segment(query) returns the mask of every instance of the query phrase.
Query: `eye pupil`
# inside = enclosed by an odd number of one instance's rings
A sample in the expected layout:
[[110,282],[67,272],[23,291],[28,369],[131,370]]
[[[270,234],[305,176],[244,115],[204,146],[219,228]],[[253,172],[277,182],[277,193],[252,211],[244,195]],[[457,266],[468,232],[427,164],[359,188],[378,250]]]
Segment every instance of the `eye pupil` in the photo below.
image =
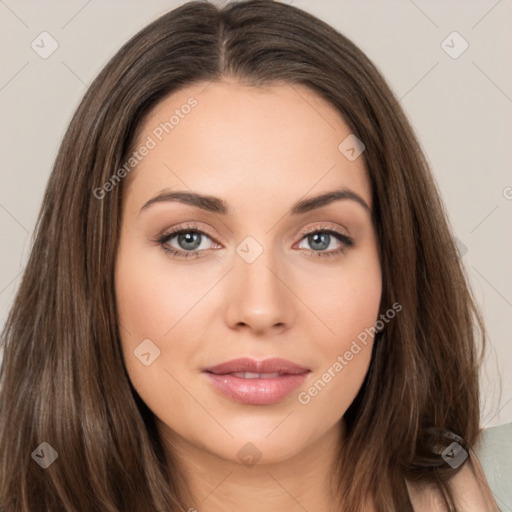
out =
[[[178,235],[178,242],[181,247],[186,250],[195,250],[200,244],[200,240],[201,234],[194,232],[187,232]],[[184,246],[181,244],[185,244]],[[188,245],[191,244],[192,246]]]
[[[327,233],[314,233],[308,237],[312,248],[316,250],[323,250],[329,247],[330,235]],[[320,246],[319,248],[318,243]]]

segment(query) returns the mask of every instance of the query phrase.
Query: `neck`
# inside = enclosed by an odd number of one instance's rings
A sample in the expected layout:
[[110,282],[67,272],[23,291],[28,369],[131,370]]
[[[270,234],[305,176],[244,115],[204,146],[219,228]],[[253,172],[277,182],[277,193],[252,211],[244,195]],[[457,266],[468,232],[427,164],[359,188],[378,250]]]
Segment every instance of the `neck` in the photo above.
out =
[[229,460],[220,457],[192,443],[160,424],[159,429],[167,447],[172,447],[172,457],[182,469],[194,502],[186,510],[202,512],[238,512],[242,509],[246,512],[256,512],[276,510],[287,512],[309,510],[319,512],[331,512],[335,510],[342,510],[341,501],[337,495],[336,480],[333,467],[341,446],[343,422],[336,424],[319,438],[310,444],[302,451],[294,454],[284,460],[248,465],[237,459]]

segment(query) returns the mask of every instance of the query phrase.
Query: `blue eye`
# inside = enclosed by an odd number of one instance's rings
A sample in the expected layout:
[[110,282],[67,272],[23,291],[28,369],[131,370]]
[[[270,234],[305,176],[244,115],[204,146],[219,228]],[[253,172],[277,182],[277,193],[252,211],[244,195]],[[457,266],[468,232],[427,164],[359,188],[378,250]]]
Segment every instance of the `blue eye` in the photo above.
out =
[[[208,247],[201,248],[202,242],[206,239],[211,240],[209,235],[195,226],[191,225],[175,229],[163,235],[158,241],[164,251],[176,258],[196,258],[201,257],[200,253],[208,249]],[[314,256],[325,257],[335,256],[340,254],[354,245],[353,239],[344,234],[333,229],[328,229],[318,228],[302,235],[301,242],[305,239],[312,248],[309,252]],[[330,251],[326,251],[332,241],[333,237],[340,243],[339,247]],[[175,238],[178,248],[168,245]]]
[[[195,228],[181,228],[164,235],[159,241],[164,251],[176,257],[193,257],[197,258],[202,250],[197,249],[201,246],[203,238],[211,239],[207,234],[200,230]],[[169,242],[175,238],[178,244],[183,250],[176,249],[176,248],[169,245]]]
[[[321,257],[329,257],[338,255],[354,245],[353,239],[341,233],[331,229],[317,229],[305,235],[302,240],[307,240],[309,244],[313,249],[313,255]],[[340,243],[340,247],[329,251],[324,250],[328,248],[333,237]]]

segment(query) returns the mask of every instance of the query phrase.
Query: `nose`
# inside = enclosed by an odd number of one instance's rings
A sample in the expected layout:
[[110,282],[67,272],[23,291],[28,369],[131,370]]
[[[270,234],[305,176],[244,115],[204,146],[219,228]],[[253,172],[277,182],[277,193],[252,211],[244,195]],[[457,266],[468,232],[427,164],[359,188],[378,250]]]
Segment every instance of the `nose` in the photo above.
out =
[[227,292],[226,323],[233,329],[250,331],[254,334],[262,335],[285,331],[292,325],[296,312],[295,304],[296,298],[291,290],[293,288],[287,281],[286,276],[273,257],[270,250],[264,250],[256,260],[250,263],[237,256],[235,261],[234,268],[230,273],[230,279]]

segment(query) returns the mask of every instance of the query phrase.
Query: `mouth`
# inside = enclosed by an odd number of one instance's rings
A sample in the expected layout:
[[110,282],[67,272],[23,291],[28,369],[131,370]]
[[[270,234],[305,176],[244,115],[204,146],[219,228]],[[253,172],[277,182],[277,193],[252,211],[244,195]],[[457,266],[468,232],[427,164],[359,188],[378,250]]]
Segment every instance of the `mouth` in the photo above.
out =
[[278,372],[268,373],[263,373],[243,372],[232,372],[228,374],[237,377],[247,379],[271,378],[275,378],[280,377],[287,374]]
[[202,371],[214,389],[225,397],[238,403],[250,405],[267,405],[276,403],[282,400],[303,383],[307,376],[312,370],[287,360],[276,358],[259,361],[247,358],[233,360],[211,367],[206,368]]

